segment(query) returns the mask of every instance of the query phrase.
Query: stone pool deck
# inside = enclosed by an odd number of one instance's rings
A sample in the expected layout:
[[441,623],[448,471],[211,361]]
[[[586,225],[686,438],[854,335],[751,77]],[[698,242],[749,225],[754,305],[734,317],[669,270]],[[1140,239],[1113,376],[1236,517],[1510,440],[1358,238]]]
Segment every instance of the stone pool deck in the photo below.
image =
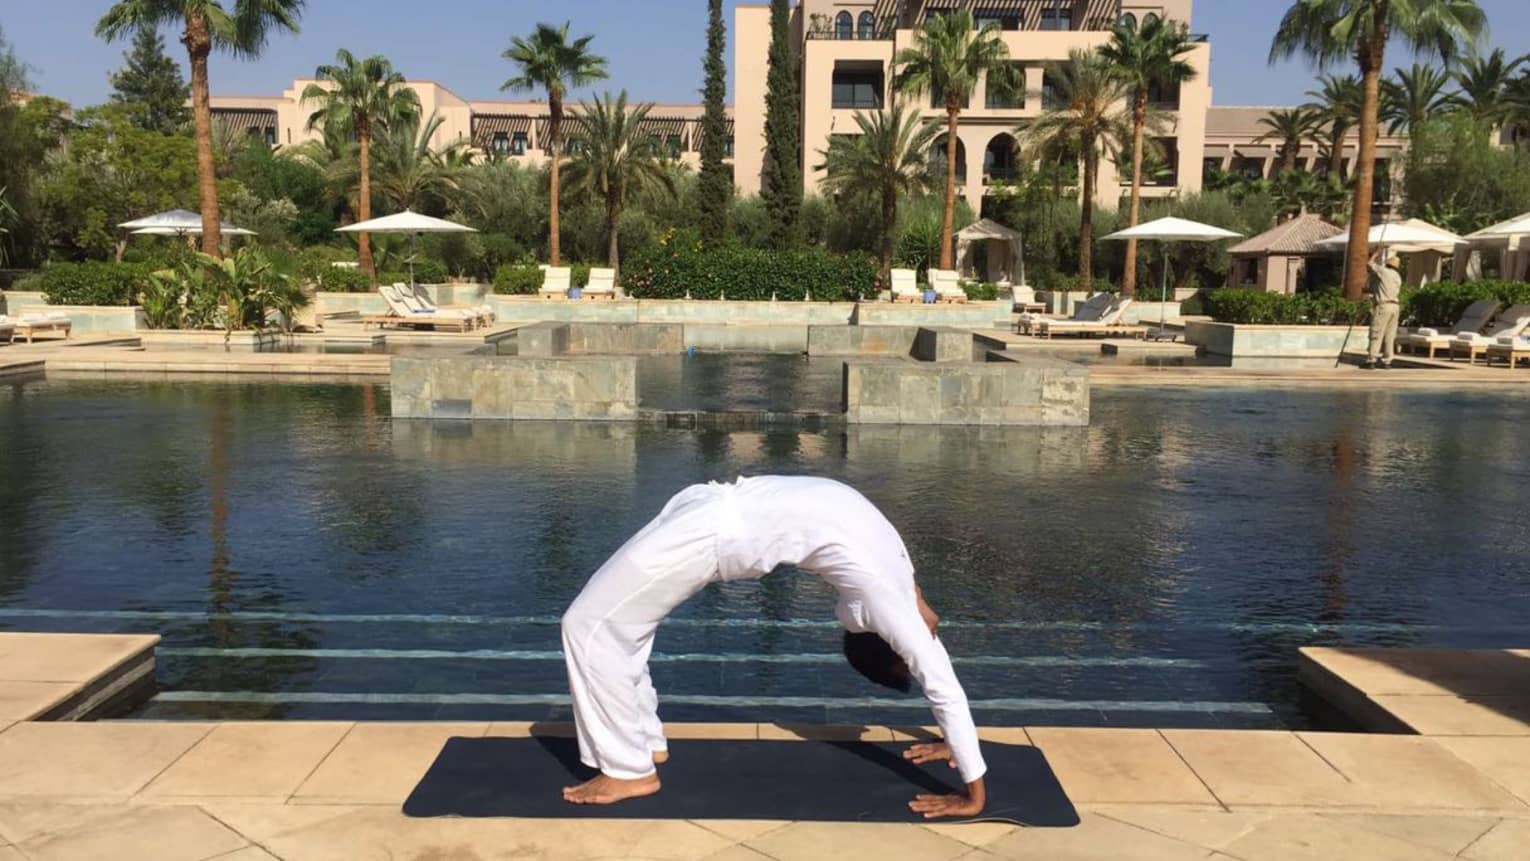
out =
[[1305,686],[1369,730],[1446,737],[1497,737],[1530,749],[1530,650],[1399,649],[1377,648],[1302,648],[1299,675]]
[[[986,728],[980,732],[990,742],[1036,745],[1081,813],[1081,825],[1067,829],[1026,829],[994,823],[887,825],[724,820],[414,819],[400,808],[449,738],[567,734],[567,725],[516,723],[21,721],[0,727],[0,861],[214,861],[300,861],[649,858],[742,861],[817,859],[1046,859],[1293,861],[1344,858],[1521,861],[1530,842],[1530,737],[1372,735],[1300,732],[1121,729]],[[0,665],[8,675],[79,675],[84,668],[119,664],[128,639],[85,635],[10,635]],[[909,740],[922,729],[894,727],[788,727],[771,724],[670,724],[672,738]]]

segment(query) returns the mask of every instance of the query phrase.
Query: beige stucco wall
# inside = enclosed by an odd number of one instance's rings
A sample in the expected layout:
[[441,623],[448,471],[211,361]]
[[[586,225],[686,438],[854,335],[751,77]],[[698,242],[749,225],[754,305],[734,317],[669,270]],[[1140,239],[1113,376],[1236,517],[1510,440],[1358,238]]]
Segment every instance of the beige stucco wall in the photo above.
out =
[[758,194],[760,187],[760,174],[763,167],[765,102],[770,36],[770,10],[768,5],[741,5],[736,8],[733,31],[735,78],[735,183],[741,193],[747,195]]

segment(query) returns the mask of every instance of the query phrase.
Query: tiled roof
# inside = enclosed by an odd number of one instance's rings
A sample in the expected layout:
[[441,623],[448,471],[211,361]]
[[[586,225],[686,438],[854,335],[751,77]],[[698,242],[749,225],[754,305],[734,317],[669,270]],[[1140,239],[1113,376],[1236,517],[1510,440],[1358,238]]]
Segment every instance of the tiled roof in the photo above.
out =
[[1328,222],[1314,214],[1306,214],[1279,225],[1265,232],[1236,245],[1229,249],[1230,253],[1237,255],[1275,255],[1298,256],[1319,253],[1314,244],[1343,233],[1343,229]]

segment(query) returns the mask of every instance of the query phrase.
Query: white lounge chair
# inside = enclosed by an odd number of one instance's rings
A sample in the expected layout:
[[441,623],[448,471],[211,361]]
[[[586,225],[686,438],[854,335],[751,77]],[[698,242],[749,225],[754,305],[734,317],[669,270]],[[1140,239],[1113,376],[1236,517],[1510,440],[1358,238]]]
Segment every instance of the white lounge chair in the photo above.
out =
[[557,299],[567,298],[571,284],[572,270],[568,267],[558,267],[548,266],[544,271],[544,281],[538,293],[542,298]]
[[1118,298],[1108,303],[1104,312],[1095,320],[1068,319],[1064,320],[1040,320],[1037,325],[1040,336],[1050,338],[1056,335],[1108,335],[1112,334],[1145,335],[1145,327],[1124,325],[1123,320],[1125,312],[1133,303],[1132,298]]
[[1465,355],[1470,363],[1474,363],[1479,356],[1485,356],[1489,347],[1499,342],[1500,338],[1513,338],[1522,335],[1530,325],[1530,304],[1521,304],[1512,306],[1501,314],[1481,332],[1465,331],[1460,332],[1448,342],[1452,360],[1461,355]]
[[616,294],[616,271],[612,268],[591,268],[589,274],[588,282],[581,292],[582,298],[615,300]]
[[477,326],[481,318],[474,312],[449,309],[432,310],[423,308],[408,289],[402,285],[379,285],[378,291],[388,306],[390,312],[385,315],[367,315],[362,317],[362,326],[375,325],[379,327],[399,325],[418,326],[430,325],[434,328],[448,328],[467,331]]
[[1496,343],[1487,348],[1485,362],[1490,365],[1497,359],[1504,359],[1510,368],[1517,368],[1520,362],[1530,358],[1530,338],[1523,336],[1503,336],[1498,339]]
[[18,337],[24,338],[27,343],[33,343],[35,335],[42,332],[60,332],[66,340],[72,330],[72,322],[68,315],[62,312],[34,312],[15,317],[0,315],[0,333],[8,335],[8,341],[12,342]]
[[1438,351],[1449,349],[1451,341],[1461,332],[1482,332],[1494,315],[1504,306],[1495,299],[1483,299],[1472,303],[1463,313],[1455,325],[1442,329],[1422,327],[1399,336],[1398,347],[1416,354],[1421,352],[1432,359]]
[[935,291],[938,301],[949,303],[964,303],[968,301],[967,295],[960,285],[960,276],[956,271],[931,268],[928,273],[930,287]]
[[1069,320],[1083,322],[1097,322],[1109,310],[1115,299],[1114,294],[1101,292],[1089,297],[1086,301],[1075,306],[1073,313],[1067,317],[1062,317],[1040,313],[1022,313],[1017,320],[1017,331],[1023,334],[1035,334],[1041,321]]
[[446,312],[467,312],[477,317],[481,325],[487,325],[493,321],[495,317],[492,307],[482,304],[475,306],[438,306],[422,285],[407,285],[395,282],[394,287],[404,299],[412,295],[414,300],[410,307],[418,307],[425,311]]
[[911,269],[890,269],[891,300],[896,303],[918,303],[922,301],[922,293],[918,288],[916,271]]

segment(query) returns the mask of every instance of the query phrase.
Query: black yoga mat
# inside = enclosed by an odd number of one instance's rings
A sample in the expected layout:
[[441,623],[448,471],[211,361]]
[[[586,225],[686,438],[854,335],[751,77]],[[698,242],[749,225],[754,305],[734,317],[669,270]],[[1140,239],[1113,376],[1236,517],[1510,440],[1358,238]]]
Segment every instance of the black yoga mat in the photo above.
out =
[[[960,786],[958,774],[943,763],[918,767],[901,757],[908,745],[818,741],[671,740],[671,761],[658,769],[663,788],[657,795],[608,806],[577,806],[563,802],[559,789],[595,774],[579,762],[573,738],[451,738],[404,805],[403,813],[416,817],[623,818],[660,819],[743,819],[852,822],[924,822],[906,806],[918,792],[948,793]],[[988,806],[977,821],[999,821],[1034,827],[1072,827],[1080,820],[1041,751],[1031,746],[984,744]]]

